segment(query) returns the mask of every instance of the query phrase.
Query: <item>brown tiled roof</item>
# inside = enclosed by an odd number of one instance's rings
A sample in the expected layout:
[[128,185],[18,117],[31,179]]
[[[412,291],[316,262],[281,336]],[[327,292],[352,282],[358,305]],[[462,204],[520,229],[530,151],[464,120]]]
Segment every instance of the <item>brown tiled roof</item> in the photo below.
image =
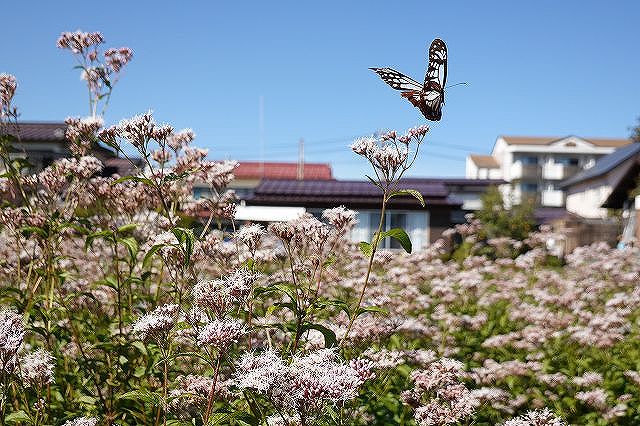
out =
[[[514,145],[549,145],[560,140],[567,138],[571,136],[557,137],[541,137],[519,136],[501,136],[507,144]],[[630,144],[632,140],[626,139],[602,138],[597,138],[577,137],[589,142],[598,147],[611,147],[615,148],[624,146]]]
[[[381,198],[381,190],[367,181],[310,180],[263,180],[247,203],[257,205],[322,206],[327,207],[343,205],[350,207],[375,206],[379,205]],[[400,186],[417,190],[421,193],[427,205],[453,206],[458,207],[462,203],[448,196],[450,192],[443,182],[426,181],[422,182],[412,181]],[[412,197],[394,197],[390,203],[392,207],[399,207],[416,209],[421,207],[418,201]]]
[[65,139],[65,134],[66,124],[63,122],[21,122],[16,126],[10,125],[8,129],[8,133],[20,138],[22,142],[35,141],[56,141],[63,142]]
[[479,167],[490,168],[498,168],[499,164],[493,156],[489,155],[484,155],[472,154],[468,157]]
[[[253,162],[241,161],[238,166],[234,171],[235,179],[297,179],[298,175],[298,164],[291,162]],[[328,180],[333,179],[331,167],[329,164],[317,163],[304,163],[303,170],[303,175],[305,180]]]

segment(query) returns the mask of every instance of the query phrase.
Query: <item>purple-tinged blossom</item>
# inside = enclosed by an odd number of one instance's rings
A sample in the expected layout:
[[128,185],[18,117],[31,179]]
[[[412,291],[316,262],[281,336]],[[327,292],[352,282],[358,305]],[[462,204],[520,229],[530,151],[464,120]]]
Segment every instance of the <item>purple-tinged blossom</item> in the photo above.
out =
[[27,387],[32,386],[37,387],[55,382],[54,381],[53,371],[54,367],[54,357],[47,351],[43,349],[39,349],[22,357],[20,361],[20,375],[22,379]]

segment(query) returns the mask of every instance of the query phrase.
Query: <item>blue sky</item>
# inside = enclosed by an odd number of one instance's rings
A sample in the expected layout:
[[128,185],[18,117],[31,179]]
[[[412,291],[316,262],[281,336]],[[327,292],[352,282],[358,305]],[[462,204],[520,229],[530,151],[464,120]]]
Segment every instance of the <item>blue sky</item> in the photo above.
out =
[[439,36],[448,44],[448,83],[469,82],[447,90],[442,122],[431,124],[431,131],[412,176],[463,176],[465,155],[470,152],[489,152],[498,134],[612,137],[626,137],[640,113],[640,22],[640,1],[540,1],[532,2],[496,1],[447,1],[383,2],[379,1],[187,2],[140,1],[132,2],[10,2],[3,5],[3,42],[0,51],[0,71],[15,74],[19,81],[17,101],[24,120],[61,120],[70,115],[88,115],[85,89],[70,55],[54,46],[61,31],[102,31],[108,47],[130,46],[136,55],[116,88],[105,120],[110,123],[153,108],[156,118],[180,128],[191,127],[198,134],[197,145],[208,148],[210,157],[257,161],[261,157],[259,112],[260,96],[264,101],[264,159],[269,160],[297,160],[298,139],[305,138],[305,160],[332,163],[337,178],[361,178],[369,168],[346,147],[354,136],[369,134],[379,129],[404,130],[425,121],[419,112],[366,68],[373,66],[391,66],[422,81],[426,67],[426,51],[432,39]]

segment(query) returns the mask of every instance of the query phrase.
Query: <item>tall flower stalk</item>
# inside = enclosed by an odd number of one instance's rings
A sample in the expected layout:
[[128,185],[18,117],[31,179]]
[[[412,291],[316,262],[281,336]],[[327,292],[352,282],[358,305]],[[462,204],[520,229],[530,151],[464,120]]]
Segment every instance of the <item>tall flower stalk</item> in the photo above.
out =
[[367,175],[372,184],[379,188],[382,192],[382,197],[378,227],[370,242],[360,242],[360,249],[369,258],[368,265],[361,291],[356,305],[351,311],[349,323],[343,339],[343,344],[346,342],[354,322],[361,313],[361,307],[369,281],[376,252],[381,242],[388,237],[396,239],[407,252],[411,252],[411,242],[405,231],[399,228],[391,229],[383,232],[385,221],[385,215],[388,204],[394,196],[414,196],[424,206],[424,200],[418,191],[400,188],[400,182],[405,172],[411,168],[417,158],[421,144],[429,130],[428,126],[423,125],[408,130],[406,134],[399,137],[395,131],[386,132],[377,137],[367,137],[356,140],[351,146],[353,152],[367,159],[371,165],[375,174],[375,179]]

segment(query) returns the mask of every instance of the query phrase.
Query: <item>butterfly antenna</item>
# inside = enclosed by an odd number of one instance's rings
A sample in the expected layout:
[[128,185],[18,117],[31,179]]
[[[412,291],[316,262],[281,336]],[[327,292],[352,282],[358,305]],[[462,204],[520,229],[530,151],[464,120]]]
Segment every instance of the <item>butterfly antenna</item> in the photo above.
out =
[[461,85],[468,85],[468,82],[458,82],[460,83],[456,83],[445,87],[446,89],[450,89],[449,88]]

